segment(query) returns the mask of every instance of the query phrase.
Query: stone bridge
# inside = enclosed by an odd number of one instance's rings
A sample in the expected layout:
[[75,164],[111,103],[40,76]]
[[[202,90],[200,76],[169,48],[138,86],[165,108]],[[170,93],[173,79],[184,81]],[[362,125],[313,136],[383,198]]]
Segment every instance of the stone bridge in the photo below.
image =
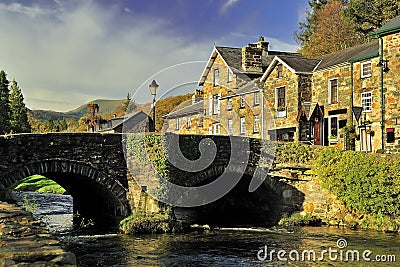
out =
[[36,174],[41,174],[53,180],[66,189],[68,193],[72,195],[74,203],[74,209],[85,219],[91,218],[99,225],[114,225],[131,212],[126,196],[128,187],[126,163],[121,145],[121,135],[113,134],[67,133],[49,133],[47,134],[20,134],[4,136],[0,136],[0,188],[6,188],[26,177]]
[[[158,210],[154,206],[158,203],[143,192],[155,180],[150,171],[147,176],[142,173],[149,167],[137,158],[128,157],[129,172],[123,151],[123,134],[75,133],[49,133],[47,134],[23,134],[0,136],[0,190],[8,187],[26,177],[36,174],[44,175],[64,187],[74,200],[74,210],[84,217],[93,219],[97,225],[114,226],[134,209]],[[318,186],[318,182],[309,183],[301,177],[305,170],[300,170],[296,167],[288,172],[296,173],[293,177],[276,167],[271,176],[266,174],[270,171],[266,167],[273,159],[269,146],[264,146],[261,140],[238,137],[234,137],[240,142],[249,143],[249,150],[244,152],[248,157],[243,176],[234,189],[216,202],[193,209],[182,209],[182,213],[195,211],[198,222],[224,224],[228,222],[250,224],[256,221],[263,223],[274,224],[284,214],[302,210],[305,202],[314,199],[308,188]],[[213,141],[218,151],[212,163],[203,170],[194,172],[183,171],[167,163],[169,180],[179,185],[188,186],[204,185],[217,179],[223,173],[234,174],[241,171],[235,168],[235,164],[230,164],[232,147],[229,137],[219,136],[174,135],[169,133],[163,137],[163,152],[154,154],[158,163],[164,154],[176,154],[176,148],[171,140],[179,140],[181,155],[192,161],[200,157],[199,144],[206,136],[207,143]],[[266,178],[258,190],[250,193],[248,189],[255,170]],[[325,197],[318,193],[320,203],[324,202]],[[239,156],[235,161],[242,161]],[[142,181],[139,186],[135,181]],[[145,200],[141,198],[146,195]]]

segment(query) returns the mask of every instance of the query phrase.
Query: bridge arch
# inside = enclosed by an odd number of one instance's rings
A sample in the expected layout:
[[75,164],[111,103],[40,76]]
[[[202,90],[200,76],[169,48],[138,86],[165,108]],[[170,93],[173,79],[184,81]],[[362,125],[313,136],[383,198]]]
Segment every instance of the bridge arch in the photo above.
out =
[[119,221],[130,213],[129,205],[126,196],[127,190],[120,182],[109,175],[86,162],[64,159],[54,158],[56,159],[47,159],[39,161],[26,163],[13,167],[13,169],[1,177],[0,182],[0,188],[7,188],[26,177],[36,174],[43,175],[56,182],[67,190],[68,193],[72,195],[74,202],[74,212],[78,212],[84,219],[92,219],[97,227],[116,227]]
[[[267,226],[276,225],[284,214],[290,214],[301,209],[304,199],[304,194],[289,183],[278,178],[268,175],[268,170],[254,166],[248,166],[244,172],[234,166],[229,170],[224,166],[212,166],[206,170],[191,176],[190,183],[184,186],[197,186],[207,184],[217,179],[224,173],[233,175],[242,174],[243,176],[233,189],[224,196],[212,203],[202,206],[191,208],[176,208],[177,217],[182,220],[192,223],[208,224],[220,226],[254,225]],[[265,179],[259,188],[253,192],[248,191],[250,183],[256,170],[259,175]]]

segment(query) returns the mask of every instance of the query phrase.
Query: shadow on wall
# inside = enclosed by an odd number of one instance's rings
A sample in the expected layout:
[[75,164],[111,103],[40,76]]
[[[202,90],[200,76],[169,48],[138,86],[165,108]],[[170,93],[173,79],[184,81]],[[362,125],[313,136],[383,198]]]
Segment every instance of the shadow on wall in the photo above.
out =
[[267,177],[263,184],[255,191],[251,193],[248,190],[249,185],[252,178],[250,175],[244,175],[237,185],[227,194],[220,199],[214,202],[200,207],[190,208],[175,208],[175,214],[178,219],[190,224],[207,224],[213,226],[227,227],[240,226],[262,226],[269,227],[277,224],[282,217],[293,212],[301,210],[304,200],[304,194],[292,186],[275,178]]

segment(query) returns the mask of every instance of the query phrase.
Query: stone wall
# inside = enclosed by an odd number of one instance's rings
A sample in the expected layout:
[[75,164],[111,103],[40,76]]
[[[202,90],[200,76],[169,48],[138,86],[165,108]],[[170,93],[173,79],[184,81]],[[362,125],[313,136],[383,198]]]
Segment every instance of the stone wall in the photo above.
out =
[[400,84],[400,49],[399,51],[400,43],[400,32],[383,37],[383,58],[388,61],[388,66],[390,69],[390,71],[384,74],[384,85],[385,107],[385,133],[384,137],[386,142],[386,128],[395,128],[395,142],[392,143],[385,143],[386,152],[391,153],[400,153],[400,109],[399,111],[400,92],[399,88]]
[[[321,182],[317,176],[311,171],[311,166],[302,164],[277,163],[270,173],[270,175],[292,186],[304,194],[304,198],[299,210],[295,211],[295,212],[309,215],[321,220],[323,223],[331,225],[337,225],[344,224],[350,215],[348,209],[338,201],[337,197],[321,187]],[[289,197],[288,201],[293,201]]]
[[62,248],[60,243],[55,237],[51,235],[46,227],[32,217],[28,212],[24,211],[18,206],[4,202],[0,202],[0,266],[76,266],[76,258],[74,254],[67,252]]
[[[264,85],[265,103],[269,108],[271,110],[274,117],[276,129],[294,127],[298,128],[298,124],[297,119],[299,107],[299,91],[298,84],[299,86],[298,76],[294,73],[290,71],[287,67],[283,65],[282,68],[282,73],[281,77],[278,77],[277,65],[274,68],[266,80]],[[276,101],[276,92],[277,88],[285,86],[286,94],[286,104],[284,111],[277,111],[278,107]],[[298,140],[297,133],[294,139]]]

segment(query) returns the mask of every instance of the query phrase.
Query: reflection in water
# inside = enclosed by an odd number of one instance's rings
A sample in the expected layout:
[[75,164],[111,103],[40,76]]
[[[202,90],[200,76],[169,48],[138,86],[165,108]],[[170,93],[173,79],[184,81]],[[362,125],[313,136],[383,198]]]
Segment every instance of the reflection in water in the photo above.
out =
[[[361,254],[365,249],[373,252],[372,256],[379,255],[397,255],[397,261],[400,261],[400,254],[398,250],[400,246],[400,237],[395,234],[388,234],[371,231],[355,231],[341,228],[329,227],[316,227],[314,228],[294,228],[290,229],[264,228],[244,229],[228,228],[202,233],[125,236],[117,234],[84,236],[67,235],[60,237],[68,250],[76,254],[80,266],[184,266],[209,267],[230,266],[234,267],[271,266],[399,266],[398,263],[356,262],[345,262],[331,261],[326,256],[324,261],[310,262],[291,262],[277,261],[276,252],[283,249],[288,253],[292,250],[302,251],[307,250],[314,250],[319,253],[330,248],[339,250],[336,243],[339,238],[346,238],[348,245],[344,250],[358,250]],[[42,197],[36,196],[39,201],[45,199],[47,204],[40,205],[40,209],[44,208],[49,210],[40,210],[37,214],[55,214],[60,215],[60,200],[71,201],[67,196],[53,196],[45,194],[49,196]],[[266,245],[269,251],[276,250],[273,262],[257,260],[257,252],[265,247]],[[72,212],[72,204],[61,201],[66,208],[69,217]]]

